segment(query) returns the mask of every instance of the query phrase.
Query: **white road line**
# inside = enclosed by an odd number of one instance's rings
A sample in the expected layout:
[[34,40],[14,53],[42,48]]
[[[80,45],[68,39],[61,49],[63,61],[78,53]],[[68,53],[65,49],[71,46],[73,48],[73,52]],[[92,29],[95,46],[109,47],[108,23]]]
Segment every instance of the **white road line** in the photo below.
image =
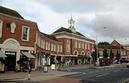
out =
[[110,73],[106,73],[104,74],[99,74],[94,77],[101,77],[109,74]]

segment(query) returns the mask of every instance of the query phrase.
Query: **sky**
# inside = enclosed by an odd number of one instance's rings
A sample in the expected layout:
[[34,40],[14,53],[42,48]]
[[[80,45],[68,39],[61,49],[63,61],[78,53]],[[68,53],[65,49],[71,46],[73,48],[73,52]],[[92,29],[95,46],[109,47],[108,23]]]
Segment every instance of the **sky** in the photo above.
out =
[[87,37],[93,39],[98,41],[96,42],[105,41],[112,42],[114,39],[121,43],[122,44],[129,44],[129,0],[67,0],[69,1],[63,0],[12,0],[0,0],[0,4],[3,6],[13,9],[19,12],[25,19],[33,21],[37,23],[40,30],[40,31],[45,33],[50,34],[61,27],[65,27],[68,28],[68,20],[70,19],[71,15],[75,21],[75,25],[76,31],[80,32],[86,36]]

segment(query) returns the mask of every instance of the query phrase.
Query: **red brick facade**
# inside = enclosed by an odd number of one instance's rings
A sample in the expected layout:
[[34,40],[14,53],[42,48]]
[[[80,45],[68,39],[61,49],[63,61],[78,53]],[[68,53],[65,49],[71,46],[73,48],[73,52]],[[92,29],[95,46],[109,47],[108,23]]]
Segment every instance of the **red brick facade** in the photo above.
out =
[[[12,16],[8,16],[3,14],[0,15],[1,16],[0,20],[4,21],[3,22],[2,35],[1,39],[0,37],[0,42],[3,43],[6,39],[11,38],[16,39],[20,44],[22,46],[34,47],[34,44],[36,40],[36,30],[37,28],[36,23],[22,19],[13,17]],[[21,35],[22,37],[22,26],[26,26],[29,27],[29,31],[30,29],[29,34],[29,41],[23,41]],[[16,25],[15,33],[11,33],[11,29],[9,25],[10,24],[12,23],[13,21]]]

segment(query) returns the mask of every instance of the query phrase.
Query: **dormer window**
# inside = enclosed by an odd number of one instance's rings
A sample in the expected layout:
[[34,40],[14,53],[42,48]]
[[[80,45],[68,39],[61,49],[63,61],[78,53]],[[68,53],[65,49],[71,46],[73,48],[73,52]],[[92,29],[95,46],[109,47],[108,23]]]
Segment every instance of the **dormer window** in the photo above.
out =
[[25,41],[29,41],[29,27],[25,26],[23,26],[22,29],[22,40]]

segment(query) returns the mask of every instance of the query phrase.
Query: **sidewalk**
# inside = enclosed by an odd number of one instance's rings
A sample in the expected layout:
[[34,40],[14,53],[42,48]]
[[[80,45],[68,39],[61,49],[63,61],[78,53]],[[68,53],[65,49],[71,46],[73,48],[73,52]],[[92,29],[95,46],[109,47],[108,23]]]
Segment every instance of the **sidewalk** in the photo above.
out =
[[[55,71],[48,71],[48,73],[45,73],[42,71],[43,72],[39,71],[34,71],[32,72],[31,73],[31,81],[43,81],[51,79],[54,79],[61,76],[69,75],[73,74],[77,74],[79,72],[69,72]],[[27,80],[28,76],[28,73],[26,72],[7,72],[3,73],[0,73],[0,81],[23,81]]]
[[94,67],[99,69],[102,68],[110,68],[120,66],[122,64],[112,64],[108,66],[98,66]]
[[[59,77],[67,75],[76,74],[80,72],[71,72],[72,70],[77,69],[93,68],[101,68],[114,67],[118,65],[121,65],[119,64],[112,64],[114,65],[106,66],[101,66],[103,67],[99,66],[87,65],[76,65],[74,66],[61,68],[59,71],[55,71],[49,70],[48,73],[46,73],[42,71],[32,71],[31,74],[31,81],[46,81],[47,80],[59,78]],[[12,72],[14,71],[10,72],[0,73],[0,81],[27,81],[28,77],[28,72]]]
[[64,71],[71,72],[71,70],[80,69],[89,68],[93,68],[95,66],[92,64],[86,64],[84,65],[77,65],[66,67],[60,68],[59,71]]

